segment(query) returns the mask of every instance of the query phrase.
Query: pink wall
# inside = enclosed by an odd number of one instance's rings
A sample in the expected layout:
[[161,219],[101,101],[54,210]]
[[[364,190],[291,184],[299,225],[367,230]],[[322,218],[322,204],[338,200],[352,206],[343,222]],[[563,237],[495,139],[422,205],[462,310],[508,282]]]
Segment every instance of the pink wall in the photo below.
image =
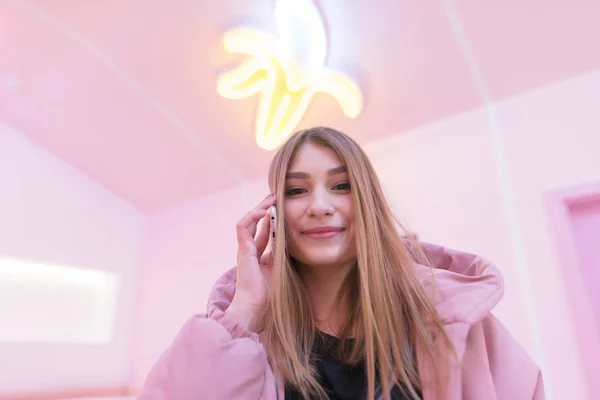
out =
[[523,240],[526,245],[526,262],[531,278],[531,289],[534,299],[539,328],[538,335],[543,346],[546,376],[551,381],[553,393],[556,399],[571,398],[584,399],[588,398],[574,324],[574,318],[566,292],[564,271],[570,267],[561,264],[559,250],[554,240],[554,232],[545,204],[548,193],[558,190],[595,182],[600,179],[600,162],[596,149],[600,148],[598,103],[600,105],[600,70],[592,73],[544,88],[536,92],[500,104],[498,108],[502,129],[506,135],[510,174],[514,179],[517,213]]
[[[390,199],[401,218],[425,240],[475,252],[493,260],[500,266],[505,276],[507,294],[495,313],[543,367],[549,398],[587,398],[586,384],[583,379],[579,348],[576,343],[572,316],[567,301],[557,254],[552,241],[547,213],[544,208],[544,196],[548,191],[600,178],[600,159],[591,152],[600,147],[600,116],[596,107],[600,102],[600,73],[594,73],[547,87],[495,104],[491,108],[472,111],[366,146],[382,178]],[[190,313],[203,311],[209,289],[216,277],[235,262],[235,222],[253,204],[265,195],[266,185],[263,181],[214,194],[153,218],[151,222],[151,243],[146,258],[139,311],[134,359],[134,386],[141,384],[151,364],[164,349]]]
[[492,144],[489,136],[486,115],[479,109],[398,136],[390,140],[373,144],[366,147],[382,179],[389,198],[402,221],[423,240],[477,253],[493,261],[500,266],[504,274],[506,287],[504,299],[495,312],[508,326],[524,346],[531,348],[532,344],[526,329],[526,316],[520,305],[524,301],[519,286],[519,277],[515,270],[515,256],[509,236],[501,189],[492,152]]
[[[495,261],[501,268],[505,276],[506,294],[496,314],[543,367],[550,398],[587,398],[586,384],[583,379],[580,354],[575,335],[572,315],[565,292],[562,270],[545,206],[545,196],[550,191],[600,179],[600,161],[594,150],[600,148],[600,116],[596,108],[600,101],[600,73],[592,73],[497,103],[488,109],[474,111],[401,135],[394,139],[368,146],[399,213],[424,239],[477,252]],[[502,148],[498,143],[494,134],[500,135]]]
[[203,313],[209,291],[216,279],[236,263],[236,249],[235,224],[252,206],[266,196],[268,188],[265,182],[261,181],[212,194],[153,217],[150,221],[150,231],[141,284],[134,352],[134,389],[141,385],[150,367],[172,339],[187,318],[194,313]]
[[[21,391],[32,392],[64,389],[116,387],[126,385],[129,380],[131,365],[131,320],[136,278],[142,254],[146,217],[99,185],[31,141],[8,127],[0,124],[0,184],[2,188],[0,199],[0,256],[104,270],[116,271],[121,276],[121,289],[114,338],[108,345],[89,346],[0,343],[0,397],[8,392]],[[30,301],[43,303],[45,299],[37,298]]]

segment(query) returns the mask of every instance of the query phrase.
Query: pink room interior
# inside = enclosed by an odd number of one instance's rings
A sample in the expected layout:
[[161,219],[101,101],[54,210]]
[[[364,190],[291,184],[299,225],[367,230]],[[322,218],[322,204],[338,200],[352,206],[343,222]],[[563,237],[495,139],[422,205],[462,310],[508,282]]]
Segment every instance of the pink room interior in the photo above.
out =
[[[266,175],[274,150],[260,143],[260,92],[245,96],[225,88],[225,79],[248,58],[227,49],[227,32],[252,38],[285,37],[274,11],[276,3],[299,4],[309,0],[260,0],[145,2],[138,0],[0,0],[0,395],[0,400],[134,399],[149,370],[190,315],[203,312],[208,293],[215,280],[236,262],[235,222],[268,192]],[[542,368],[548,400],[600,399],[600,294],[600,122],[600,53],[598,49],[600,4],[592,0],[474,2],[465,0],[387,1],[313,0],[325,24],[321,39],[301,16],[284,26],[301,68],[331,71],[334,81],[316,90],[305,111],[288,109],[293,130],[324,124],[348,133],[362,145],[374,163],[396,215],[423,240],[482,255],[497,264],[505,277],[505,296],[494,313]],[[274,121],[267,129],[284,129]]]

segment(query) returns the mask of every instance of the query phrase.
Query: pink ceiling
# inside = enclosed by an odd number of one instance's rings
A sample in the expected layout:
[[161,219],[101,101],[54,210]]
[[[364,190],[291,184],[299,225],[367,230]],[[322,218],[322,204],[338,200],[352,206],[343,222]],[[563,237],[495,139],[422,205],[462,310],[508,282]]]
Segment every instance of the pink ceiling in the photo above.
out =
[[[143,211],[155,212],[204,194],[264,176],[272,153],[256,148],[253,133],[256,98],[230,100],[219,97],[215,89],[217,75],[240,60],[224,52],[219,38],[226,29],[245,23],[276,33],[272,13],[273,0],[182,0],[175,2],[151,2],[140,0],[0,0],[0,119],[66,160]],[[600,52],[595,51],[600,33],[597,17],[600,7],[596,0],[544,1],[398,0],[390,1],[315,0],[326,16],[330,38],[329,65],[354,75],[365,92],[365,110],[356,120],[346,120],[336,102],[325,96],[316,96],[301,126],[332,125],[350,133],[362,144],[479,106],[483,99],[472,73],[477,68],[493,101],[600,67]],[[20,80],[20,86],[8,85],[9,80]]]

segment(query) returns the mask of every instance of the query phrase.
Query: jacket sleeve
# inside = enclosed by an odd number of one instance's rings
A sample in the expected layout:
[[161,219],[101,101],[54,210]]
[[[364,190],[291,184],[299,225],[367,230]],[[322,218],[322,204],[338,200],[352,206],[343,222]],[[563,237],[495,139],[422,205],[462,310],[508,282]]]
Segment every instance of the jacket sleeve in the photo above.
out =
[[216,312],[207,317],[203,316],[194,316],[185,324],[172,343],[154,365],[147,377],[138,400],[195,400],[199,399],[224,400],[270,400],[277,397],[273,374],[268,362],[265,351],[256,334],[245,331],[228,319],[224,312]]
[[493,388],[496,400],[544,400],[545,398],[542,374],[538,366],[501,323],[491,314],[479,323],[473,326],[468,335],[462,366],[463,398],[468,399],[479,399],[483,392],[478,392],[486,387]]

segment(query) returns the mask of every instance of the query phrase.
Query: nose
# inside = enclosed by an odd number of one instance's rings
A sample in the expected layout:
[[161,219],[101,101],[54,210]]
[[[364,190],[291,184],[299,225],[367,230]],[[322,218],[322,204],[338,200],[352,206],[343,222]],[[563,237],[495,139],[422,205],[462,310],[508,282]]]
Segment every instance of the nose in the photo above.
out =
[[329,215],[333,215],[334,211],[333,203],[330,195],[327,190],[321,189],[317,190],[314,190],[307,211],[310,216],[317,217],[321,217]]

